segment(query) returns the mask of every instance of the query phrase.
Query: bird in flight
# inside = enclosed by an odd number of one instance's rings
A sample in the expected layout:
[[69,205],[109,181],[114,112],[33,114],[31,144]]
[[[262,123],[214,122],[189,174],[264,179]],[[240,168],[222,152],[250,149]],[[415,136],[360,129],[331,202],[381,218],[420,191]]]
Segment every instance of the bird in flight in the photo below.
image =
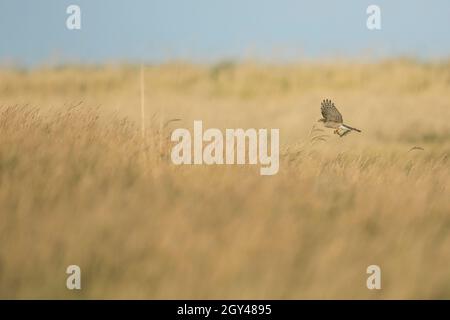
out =
[[321,104],[321,113],[323,118],[318,120],[318,122],[323,122],[324,127],[336,129],[333,132],[341,137],[342,137],[352,131],[362,132],[361,130],[348,126],[343,123],[343,119],[341,113],[337,109],[332,101],[328,99],[324,99]]

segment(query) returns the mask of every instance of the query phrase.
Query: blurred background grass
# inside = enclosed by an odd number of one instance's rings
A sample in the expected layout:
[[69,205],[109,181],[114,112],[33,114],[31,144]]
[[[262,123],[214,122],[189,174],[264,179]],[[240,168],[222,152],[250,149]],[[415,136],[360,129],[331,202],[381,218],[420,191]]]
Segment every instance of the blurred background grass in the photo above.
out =
[[[7,298],[304,298],[450,298],[450,202],[449,198],[450,102],[450,62],[420,62],[408,59],[392,59],[374,63],[339,61],[279,64],[225,61],[215,65],[172,63],[145,66],[146,135],[141,137],[139,65],[71,66],[25,70],[2,68],[0,77],[0,298]],[[170,131],[176,127],[192,128],[192,120],[203,120],[204,127],[231,128],[280,128],[281,156],[280,173],[271,177],[259,176],[259,166],[175,166],[170,163]],[[320,116],[320,100],[331,97],[343,114],[345,122],[364,131],[360,134],[351,134],[342,139],[331,134],[323,141],[315,139],[311,130]],[[366,267],[372,264],[380,265],[382,272],[382,291],[371,291],[366,288]],[[82,271],[82,291],[66,290],[66,266],[78,264]],[[171,118],[182,118],[180,122],[165,125]],[[409,150],[417,145],[425,150]]]

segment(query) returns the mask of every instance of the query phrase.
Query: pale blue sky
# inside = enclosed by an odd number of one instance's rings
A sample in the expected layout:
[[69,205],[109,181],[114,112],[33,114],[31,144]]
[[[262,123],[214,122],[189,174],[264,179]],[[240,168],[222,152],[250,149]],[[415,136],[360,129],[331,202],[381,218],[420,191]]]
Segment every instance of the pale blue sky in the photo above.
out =
[[[422,58],[445,58],[450,56],[450,0],[423,1],[419,0],[354,0],[338,1],[310,0],[306,1],[292,0],[93,0],[0,0],[0,63],[14,63],[27,66],[48,63],[83,62],[94,63],[122,61],[133,62],[158,62],[176,59],[211,62],[227,59],[255,58],[274,61],[282,61],[306,58],[320,59],[326,57],[379,57],[405,55]],[[80,5],[82,13],[82,28],[79,32],[66,29],[66,7],[71,4]],[[366,9],[371,3],[381,6],[382,31],[369,31],[366,27]]]

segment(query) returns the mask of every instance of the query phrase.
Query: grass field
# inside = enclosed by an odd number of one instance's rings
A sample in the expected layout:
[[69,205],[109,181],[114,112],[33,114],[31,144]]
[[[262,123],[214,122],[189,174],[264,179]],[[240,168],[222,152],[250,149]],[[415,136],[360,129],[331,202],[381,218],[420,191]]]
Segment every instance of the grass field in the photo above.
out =
[[[176,63],[145,67],[145,133],[142,137],[140,101],[140,66],[123,65],[40,68],[30,71],[4,68],[0,70],[0,298],[271,298],[275,299],[322,298],[450,298],[450,62],[422,63],[405,59],[396,59],[373,63],[334,61],[280,65],[251,62],[224,62],[213,66]],[[170,132],[177,127],[192,128],[193,120],[202,120],[205,127],[230,128],[280,128],[280,172],[273,176],[259,176],[259,166],[173,166],[170,161]],[[322,140],[312,128],[320,117],[320,101],[331,98],[343,114],[345,123],[363,130],[361,134],[353,133],[341,139],[331,133]],[[66,290],[66,267],[72,264],[80,265],[82,272],[82,291]],[[382,290],[366,289],[366,268],[372,264],[380,265],[382,273]],[[182,118],[179,122],[167,123],[172,118]]]

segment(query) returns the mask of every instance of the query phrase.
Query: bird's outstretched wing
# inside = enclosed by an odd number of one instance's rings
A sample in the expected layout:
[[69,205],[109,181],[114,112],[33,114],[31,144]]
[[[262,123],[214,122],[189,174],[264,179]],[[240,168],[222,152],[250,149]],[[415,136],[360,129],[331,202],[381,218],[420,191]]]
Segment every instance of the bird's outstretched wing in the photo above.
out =
[[321,111],[323,118],[327,121],[331,121],[340,123],[344,122],[342,116],[333,103],[328,99],[322,101],[321,106]]

